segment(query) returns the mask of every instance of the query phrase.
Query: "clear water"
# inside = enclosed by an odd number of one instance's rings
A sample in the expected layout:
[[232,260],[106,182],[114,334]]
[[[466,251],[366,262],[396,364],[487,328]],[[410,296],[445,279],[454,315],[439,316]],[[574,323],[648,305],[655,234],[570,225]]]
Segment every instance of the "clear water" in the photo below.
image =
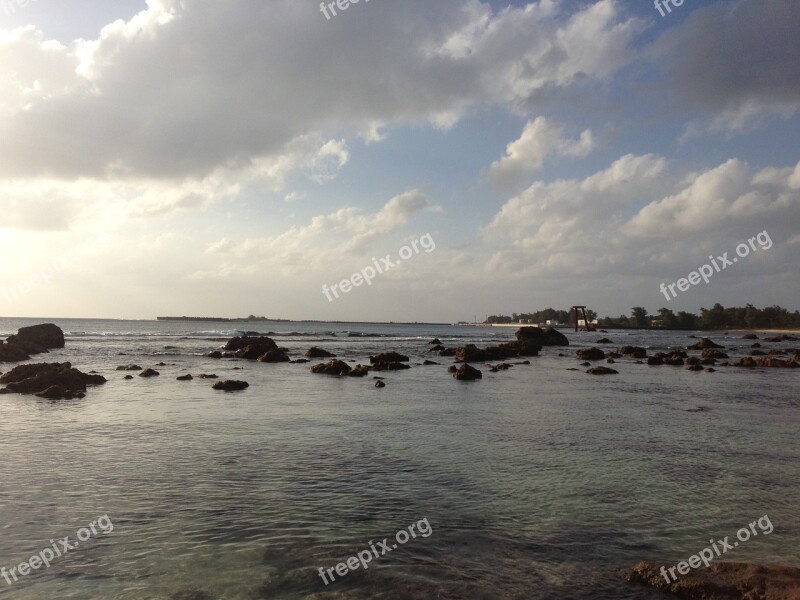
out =
[[[572,348],[548,348],[528,366],[516,366],[473,383],[456,382],[445,370],[451,359],[434,357],[441,365],[383,374],[388,387],[375,390],[373,380],[311,375],[309,365],[216,361],[201,356],[235,333],[233,326],[270,333],[296,357],[315,344],[362,363],[378,351],[393,349],[412,355],[412,365],[426,359],[427,342],[436,335],[448,346],[513,339],[514,329],[439,326],[254,323],[245,324],[55,320],[68,334],[67,347],[39,359],[71,361],[83,371],[97,370],[110,380],[80,400],[52,402],[18,395],[0,396],[0,444],[4,468],[0,483],[0,566],[11,567],[107,513],[115,528],[10,585],[0,578],[0,599],[160,599],[186,589],[204,590],[212,598],[496,598],[643,599],[661,596],[622,582],[617,571],[646,558],[672,565],[766,514],[776,528],[770,536],[758,535],[724,557],[731,560],[800,566],[800,407],[797,371],[752,371],[722,368],[715,374],[617,361],[618,376],[592,377],[579,368],[573,352],[606,334],[569,333]],[[328,587],[316,573],[427,517],[434,533],[415,539]],[[686,333],[612,332],[606,335],[619,344],[645,345],[654,350],[687,345]],[[250,382],[249,390],[234,395],[212,391],[210,381],[177,382],[184,373],[213,373]],[[160,378],[125,381],[115,366],[135,363],[147,368],[163,361]],[[711,337],[744,353],[749,344],[733,333]],[[33,321],[0,319],[0,338]]]

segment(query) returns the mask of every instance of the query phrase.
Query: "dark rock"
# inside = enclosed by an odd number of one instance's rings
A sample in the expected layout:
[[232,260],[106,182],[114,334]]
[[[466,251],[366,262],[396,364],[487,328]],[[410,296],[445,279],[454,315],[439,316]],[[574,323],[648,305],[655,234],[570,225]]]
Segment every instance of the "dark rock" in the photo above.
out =
[[589,360],[593,361],[605,359],[605,353],[601,350],[595,347],[590,348],[577,350],[576,355],[578,359],[583,360]]
[[178,376],[177,379],[179,381],[189,381],[193,380],[193,376],[190,374],[189,374],[182,376]]
[[0,362],[22,362],[30,359],[30,355],[17,345],[10,345],[0,340]]
[[605,361],[609,364],[614,364],[616,363],[615,359],[611,358],[609,358]]
[[617,352],[608,352],[605,354],[606,358],[618,359],[623,357],[623,355]]
[[428,360],[425,360],[422,364],[422,366],[426,366],[439,365],[440,363]]
[[694,364],[687,367],[687,370],[692,371],[704,371],[704,367],[702,365],[698,364]]
[[716,372],[716,369],[709,367],[710,368],[706,368],[706,372],[711,373]]
[[588,362],[584,362],[579,365],[585,367],[590,367],[591,365],[592,364]]
[[368,366],[359,364],[349,372],[347,376],[354,377],[364,377],[368,375],[372,367]]
[[729,358],[728,354],[716,349],[710,348],[703,350],[702,354],[703,358],[724,359]]
[[705,365],[716,365],[716,359],[711,358],[707,358],[700,361],[700,364]]
[[222,352],[218,351],[213,351],[205,355],[209,358],[214,359],[221,359],[224,357],[223,356]]
[[690,366],[695,366],[700,364],[700,359],[696,357],[691,357],[686,360],[686,364]]
[[317,374],[321,374],[341,376],[348,375],[352,369],[348,364],[340,360],[332,360],[327,363],[323,363],[313,366],[310,372]]
[[471,381],[479,379],[482,379],[482,375],[481,371],[465,363],[454,373],[455,379],[461,381]]
[[456,354],[457,350],[453,348],[445,348],[440,351],[439,350],[439,355],[443,357],[454,357]]
[[216,379],[219,377],[215,374],[201,374],[197,376],[199,377],[197,378],[204,379]]
[[302,358],[294,361],[290,361],[293,362],[295,364],[305,364],[311,362],[309,359]]
[[440,345],[443,343],[437,338],[436,338],[430,342],[429,341],[429,345]]
[[458,371],[458,367],[456,365],[452,365],[448,367],[448,372],[454,374]]
[[149,378],[159,376],[160,374],[159,372],[153,369],[148,368],[143,371],[139,374],[140,377]]
[[599,375],[603,375],[618,374],[618,371],[605,367],[599,366],[597,367],[591,368],[587,370],[587,374]]
[[379,354],[375,356],[370,357],[370,361],[372,364],[383,363],[408,362],[410,360],[408,356],[403,355],[393,351]]
[[375,362],[371,368],[376,371],[391,371],[406,370],[411,368],[411,366],[407,364],[399,362]]
[[761,348],[762,346],[763,345],[759,343],[755,343],[750,346],[752,348]]
[[267,352],[261,356],[258,357],[257,361],[264,363],[273,363],[290,362],[291,360],[287,354],[281,349],[276,348]]
[[312,347],[304,354],[308,358],[334,358],[337,356],[330,352],[320,348],[316,347]]
[[755,340],[759,339],[757,335],[753,334],[747,334],[741,337],[743,338],[740,339],[747,340]]
[[375,382],[375,387],[378,388],[385,388],[386,386],[386,385],[382,380],[381,382],[380,380]]
[[141,371],[144,369],[143,368],[137,365],[129,365],[125,366],[119,366],[115,369],[118,371]]
[[65,341],[63,332],[60,328],[53,324],[42,324],[20,328],[17,334],[8,338],[7,343],[12,345],[16,342],[27,344],[32,344],[47,349],[57,349],[65,347]]
[[787,350],[779,349],[772,349],[767,352],[768,355],[785,355],[789,353]]
[[241,391],[247,389],[250,385],[244,381],[227,380],[225,381],[219,381],[213,384],[212,388],[215,390],[229,392]]
[[683,358],[679,356],[673,355],[664,358],[664,364],[672,366],[683,366],[685,363]]
[[752,356],[762,356],[767,355],[767,353],[761,350],[755,349],[756,350],[751,350],[749,354]]
[[166,363],[162,362],[159,363],[154,366],[162,367],[169,366]]
[[664,364],[664,360],[662,356],[650,356],[652,357],[648,357],[647,362],[648,365],[657,366],[659,366]]
[[596,344],[614,344],[612,343],[614,342],[609,339],[604,337],[597,341]]
[[88,386],[101,385],[108,381],[102,376],[83,373],[67,363],[43,363],[18,366],[0,377],[0,383],[6,384],[7,393],[34,394],[45,394],[45,397],[54,399],[82,397]]
[[790,335],[783,334],[775,337],[764,338],[764,341],[774,343],[778,342],[791,341],[798,341],[798,338]]
[[429,349],[429,352],[440,352],[446,350],[446,348],[442,345],[435,345]]
[[798,363],[794,361],[785,360],[779,359],[772,357],[768,356],[759,358],[756,362],[759,367],[777,368],[798,368]]
[[678,575],[677,580],[668,582],[661,572],[662,564],[645,561],[622,573],[623,578],[631,583],[647,586],[681,599],[687,600],[797,600],[800,596],[800,569],[791,567],[775,566],[764,566],[733,562],[714,562],[708,567],[693,569],[686,575]]
[[266,336],[253,337],[251,336],[237,336],[227,342],[224,348],[226,350],[236,352],[252,345],[265,347],[262,354],[272,349],[277,348],[277,344],[270,338]]
[[569,346],[569,340],[565,335],[553,328],[542,329],[538,327],[525,327],[519,329],[515,334],[518,342],[525,344],[529,344],[532,346],[537,346],[541,349],[542,346]]
[[526,360],[524,361],[523,361],[515,363],[517,365],[531,365],[531,361],[530,360]]
[[135,378],[131,375],[127,375],[123,378],[126,380],[131,380]]
[[702,338],[700,341],[692,345],[688,346],[688,349],[693,350],[702,350],[712,348],[720,349],[724,349],[724,346],[719,345],[715,343],[711,340],[707,338]]
[[629,356],[633,358],[643,359],[647,357],[647,351],[645,348],[632,346],[624,346],[619,348],[618,352],[623,355]]

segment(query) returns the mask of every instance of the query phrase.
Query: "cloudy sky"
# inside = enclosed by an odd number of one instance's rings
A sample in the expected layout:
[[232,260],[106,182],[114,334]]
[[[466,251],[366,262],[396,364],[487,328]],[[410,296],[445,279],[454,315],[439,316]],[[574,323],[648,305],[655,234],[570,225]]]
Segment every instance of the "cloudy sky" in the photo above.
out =
[[[453,321],[584,303],[605,315],[627,313],[633,305],[694,311],[713,304],[780,304],[797,310],[800,192],[800,4],[795,0],[686,1],[662,17],[650,1],[371,0],[326,17],[316,0],[0,0],[0,316],[152,318],[164,314],[231,316],[257,314],[290,319]],[[773,243],[667,303],[658,285],[674,281],[765,230]],[[330,303],[321,286],[337,283],[428,233],[436,245]]]

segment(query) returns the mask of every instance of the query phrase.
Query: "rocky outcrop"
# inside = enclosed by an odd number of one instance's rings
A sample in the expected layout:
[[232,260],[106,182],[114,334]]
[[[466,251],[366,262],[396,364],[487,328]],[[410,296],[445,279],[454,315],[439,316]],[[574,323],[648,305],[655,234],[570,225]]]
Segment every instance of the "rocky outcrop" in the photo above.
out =
[[609,339],[604,337],[597,341],[596,344],[613,344],[613,341]]
[[763,566],[733,562],[715,562],[708,566],[690,570],[686,575],[677,574],[677,580],[668,582],[661,572],[662,565],[647,560],[622,573],[623,578],[629,582],[650,587],[684,600],[800,600],[800,569],[780,566]]
[[580,360],[589,360],[593,361],[605,359],[605,353],[601,349],[594,347],[582,349],[576,351],[576,357]]
[[375,387],[380,389],[381,388],[385,388],[386,386],[386,385],[383,381],[379,380],[375,382]]
[[229,380],[224,381],[218,381],[211,387],[215,390],[227,392],[232,392],[245,390],[249,387],[249,383],[243,381]]
[[557,330],[553,328],[542,329],[538,327],[525,327],[520,329],[516,333],[517,341],[521,343],[527,343],[532,345],[545,346],[569,346],[569,339],[563,334]]
[[743,338],[740,339],[747,340],[755,340],[759,339],[757,335],[753,334],[747,334],[741,337]]
[[690,346],[686,349],[695,350],[703,350],[711,348],[720,349],[724,349],[724,346],[719,345],[715,343],[711,340],[707,338],[703,338],[698,342]]
[[764,338],[764,341],[774,343],[778,342],[791,341],[799,341],[799,338],[789,335],[783,334],[775,337]]
[[704,350],[702,354],[703,358],[708,359],[708,358],[715,359],[725,359],[729,358],[729,355],[717,349],[710,348]]
[[150,378],[160,376],[159,372],[153,369],[148,368],[148,369],[143,370],[139,375],[141,377],[146,378]]
[[278,349],[277,344],[270,338],[266,336],[253,337],[249,336],[237,336],[227,342],[224,349],[229,352],[233,352],[233,357],[250,360],[255,360],[271,351]]
[[642,347],[628,346],[624,346],[618,349],[619,354],[625,355],[634,358],[639,359],[643,359],[647,357],[647,350]]
[[348,375],[352,369],[348,364],[340,360],[333,360],[326,363],[318,364],[311,368],[311,372],[317,374],[322,374],[340,376]]
[[289,356],[280,348],[276,348],[267,352],[261,356],[257,358],[258,361],[264,363],[273,363],[290,362],[291,360]]
[[482,375],[481,371],[465,363],[459,367],[453,375],[456,380],[465,381],[471,381],[475,380],[482,379]]
[[311,347],[305,354],[306,357],[311,359],[318,358],[335,358],[336,355],[323,349],[316,347]]
[[64,348],[65,342],[63,332],[60,328],[53,324],[43,324],[20,328],[16,335],[9,336],[5,342],[0,342],[0,362],[18,362],[29,360],[31,356],[47,352],[52,349]]
[[752,357],[748,356],[743,358],[733,366],[752,368],[756,367],[777,368],[789,368],[791,369],[800,367],[800,364],[794,360],[785,360],[776,358],[773,356],[762,356],[756,359]]
[[178,376],[176,379],[179,381],[190,381],[194,379],[192,375],[190,374],[189,374],[182,376]]
[[144,369],[143,368],[137,365],[122,365],[124,366],[119,366],[115,369],[118,371],[141,371]]
[[393,351],[379,354],[376,356],[371,356],[369,361],[373,364],[384,362],[407,362],[411,359],[409,357],[398,353]]
[[58,399],[83,398],[88,386],[103,385],[107,380],[99,375],[86,374],[72,367],[70,362],[65,363],[43,363],[18,366],[0,377],[0,383],[7,385],[2,393],[36,394],[41,397],[51,399]]

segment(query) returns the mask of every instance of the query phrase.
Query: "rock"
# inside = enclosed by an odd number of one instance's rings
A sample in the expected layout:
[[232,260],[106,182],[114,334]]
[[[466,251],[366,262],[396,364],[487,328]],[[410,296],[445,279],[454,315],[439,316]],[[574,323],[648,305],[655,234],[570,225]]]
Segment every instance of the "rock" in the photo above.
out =
[[578,359],[583,360],[593,360],[591,361],[601,360],[605,357],[605,353],[601,350],[595,347],[590,348],[577,350],[576,355]]
[[435,345],[429,349],[429,352],[440,352],[446,350],[446,348],[442,345]]
[[213,351],[207,354],[206,353],[206,357],[213,359],[221,359],[224,357],[223,356],[222,352],[218,351]]
[[177,379],[179,381],[189,381],[193,380],[193,376],[190,374],[189,374],[182,376],[178,376]]
[[614,364],[616,363],[615,359],[611,358],[609,358],[605,361],[609,364]]
[[645,348],[632,346],[622,346],[618,351],[621,355],[631,356],[632,358],[643,359],[647,357],[647,351]]
[[569,346],[569,339],[562,333],[551,327],[544,329],[537,327],[525,327],[518,330],[515,334],[518,342],[530,344],[536,346]]
[[443,348],[439,353],[440,356],[445,357],[454,357],[456,353],[456,349],[452,348]]
[[139,374],[140,377],[149,378],[153,377],[160,376],[159,372],[153,369],[148,368],[143,371]]
[[664,361],[663,357],[659,356],[652,356],[647,358],[647,364],[653,366],[659,366],[664,364]]
[[523,361],[515,363],[513,364],[520,365],[531,365],[531,361],[530,360],[527,360]]
[[439,365],[440,363],[428,360],[425,360],[422,364],[422,366],[426,366]]
[[219,377],[215,374],[201,374],[197,376],[199,377],[197,378],[204,379],[216,379]]
[[591,363],[587,362],[584,362],[580,364],[580,366],[585,367],[591,367]]
[[664,364],[672,366],[683,366],[685,363],[683,358],[679,356],[673,355],[664,358]]
[[332,360],[327,363],[318,364],[311,368],[311,372],[317,374],[321,374],[341,376],[348,375],[352,369],[348,364],[340,360]]
[[408,362],[410,360],[408,356],[403,355],[393,351],[379,354],[375,356],[370,357],[370,361],[372,364],[383,363]]
[[728,354],[716,349],[709,348],[704,350],[702,354],[703,358],[724,359],[729,358]]
[[[778,342],[791,341],[798,341],[798,338],[790,335],[783,334],[775,337],[764,338],[764,341],[774,343]],[[9,342],[10,340],[12,338],[9,338]]]
[[6,342],[12,345],[17,342],[24,344],[32,344],[47,349],[57,349],[65,347],[65,340],[63,332],[60,328],[53,324],[42,324],[20,328],[17,334],[9,337]]
[[606,358],[618,359],[623,357],[623,355],[619,353],[615,352],[608,352],[605,354]]
[[448,367],[448,373],[454,374],[458,371],[458,367],[456,365],[452,365]]
[[687,370],[692,371],[704,371],[704,367],[702,365],[698,364],[694,364],[687,367]]
[[458,368],[454,374],[455,379],[461,381],[471,381],[475,380],[482,379],[482,375],[481,371],[465,363],[459,368]]
[[336,355],[323,349],[316,347],[311,347],[304,355],[308,358],[335,358]]
[[778,368],[798,368],[798,363],[794,361],[784,360],[776,358],[769,356],[759,358],[756,362],[759,367]]
[[761,348],[762,346],[763,345],[759,343],[755,343],[750,346],[752,348]]
[[709,367],[710,368],[706,368],[706,372],[711,373],[716,372],[716,369]]
[[686,349],[695,350],[702,350],[712,348],[720,349],[724,349],[724,346],[719,345],[715,343],[711,340],[707,338],[703,338],[698,342],[690,346]]
[[780,566],[763,566],[733,562],[713,562],[710,566],[691,569],[687,575],[679,575],[676,570],[677,580],[668,582],[661,572],[662,565],[647,560],[622,573],[623,578],[629,582],[650,587],[684,600],[796,600],[800,598],[800,569]]
[[399,362],[375,362],[371,368],[376,371],[389,371],[406,370],[411,368],[411,366],[407,364]]
[[381,382],[380,380],[375,382],[375,387],[378,388],[385,388],[386,386],[386,385],[382,380]]
[[289,361],[295,364],[305,364],[311,362],[309,359],[302,358],[294,361]]
[[264,363],[273,363],[290,362],[291,360],[287,354],[281,349],[276,348],[267,352],[261,356],[258,357],[257,361]]
[[753,334],[747,334],[741,337],[743,338],[740,339],[747,340],[755,340],[759,339],[757,335]]
[[430,342],[429,341],[429,345],[440,345],[443,343],[437,338],[436,338]]
[[700,361],[700,364],[705,365],[716,365],[716,359],[711,358],[707,358]]
[[603,375],[618,374],[618,371],[610,368],[600,366],[598,367],[591,368],[587,370],[587,374],[598,375]]
[[224,350],[236,352],[249,346],[253,345],[260,346],[264,346],[264,352],[272,349],[277,348],[277,344],[270,338],[266,336],[253,337],[251,336],[237,336],[228,341],[224,347]]
[[224,381],[219,381],[213,384],[212,388],[215,390],[229,392],[241,391],[247,389],[250,384],[244,381],[229,380]]
[[103,376],[83,373],[67,363],[45,363],[24,365],[16,367],[0,377],[0,383],[6,384],[6,393],[35,394],[45,394],[41,397],[53,399],[81,397],[87,390],[87,386],[102,385],[107,381]]
[[167,363],[161,362],[157,364],[154,366],[160,367],[164,367],[169,365],[165,364]]
[[614,342],[609,339],[604,337],[597,341],[596,344],[614,344],[612,343]]
[[131,375],[127,375],[123,378],[126,380],[132,380],[134,377]]
[[141,371],[144,369],[143,368],[137,365],[129,365],[125,366],[119,366],[115,369],[118,371]]
[[691,357],[686,360],[686,364],[690,366],[695,366],[700,364],[700,359],[696,357]]
[[734,364],[734,366],[753,368],[757,366],[756,360],[751,357],[745,357],[741,359],[740,358],[739,362]]
[[354,377],[363,377],[368,375],[372,367],[359,364],[349,372],[347,376]]
[[0,340],[0,362],[22,362],[30,359],[30,355],[17,345],[10,345]]

